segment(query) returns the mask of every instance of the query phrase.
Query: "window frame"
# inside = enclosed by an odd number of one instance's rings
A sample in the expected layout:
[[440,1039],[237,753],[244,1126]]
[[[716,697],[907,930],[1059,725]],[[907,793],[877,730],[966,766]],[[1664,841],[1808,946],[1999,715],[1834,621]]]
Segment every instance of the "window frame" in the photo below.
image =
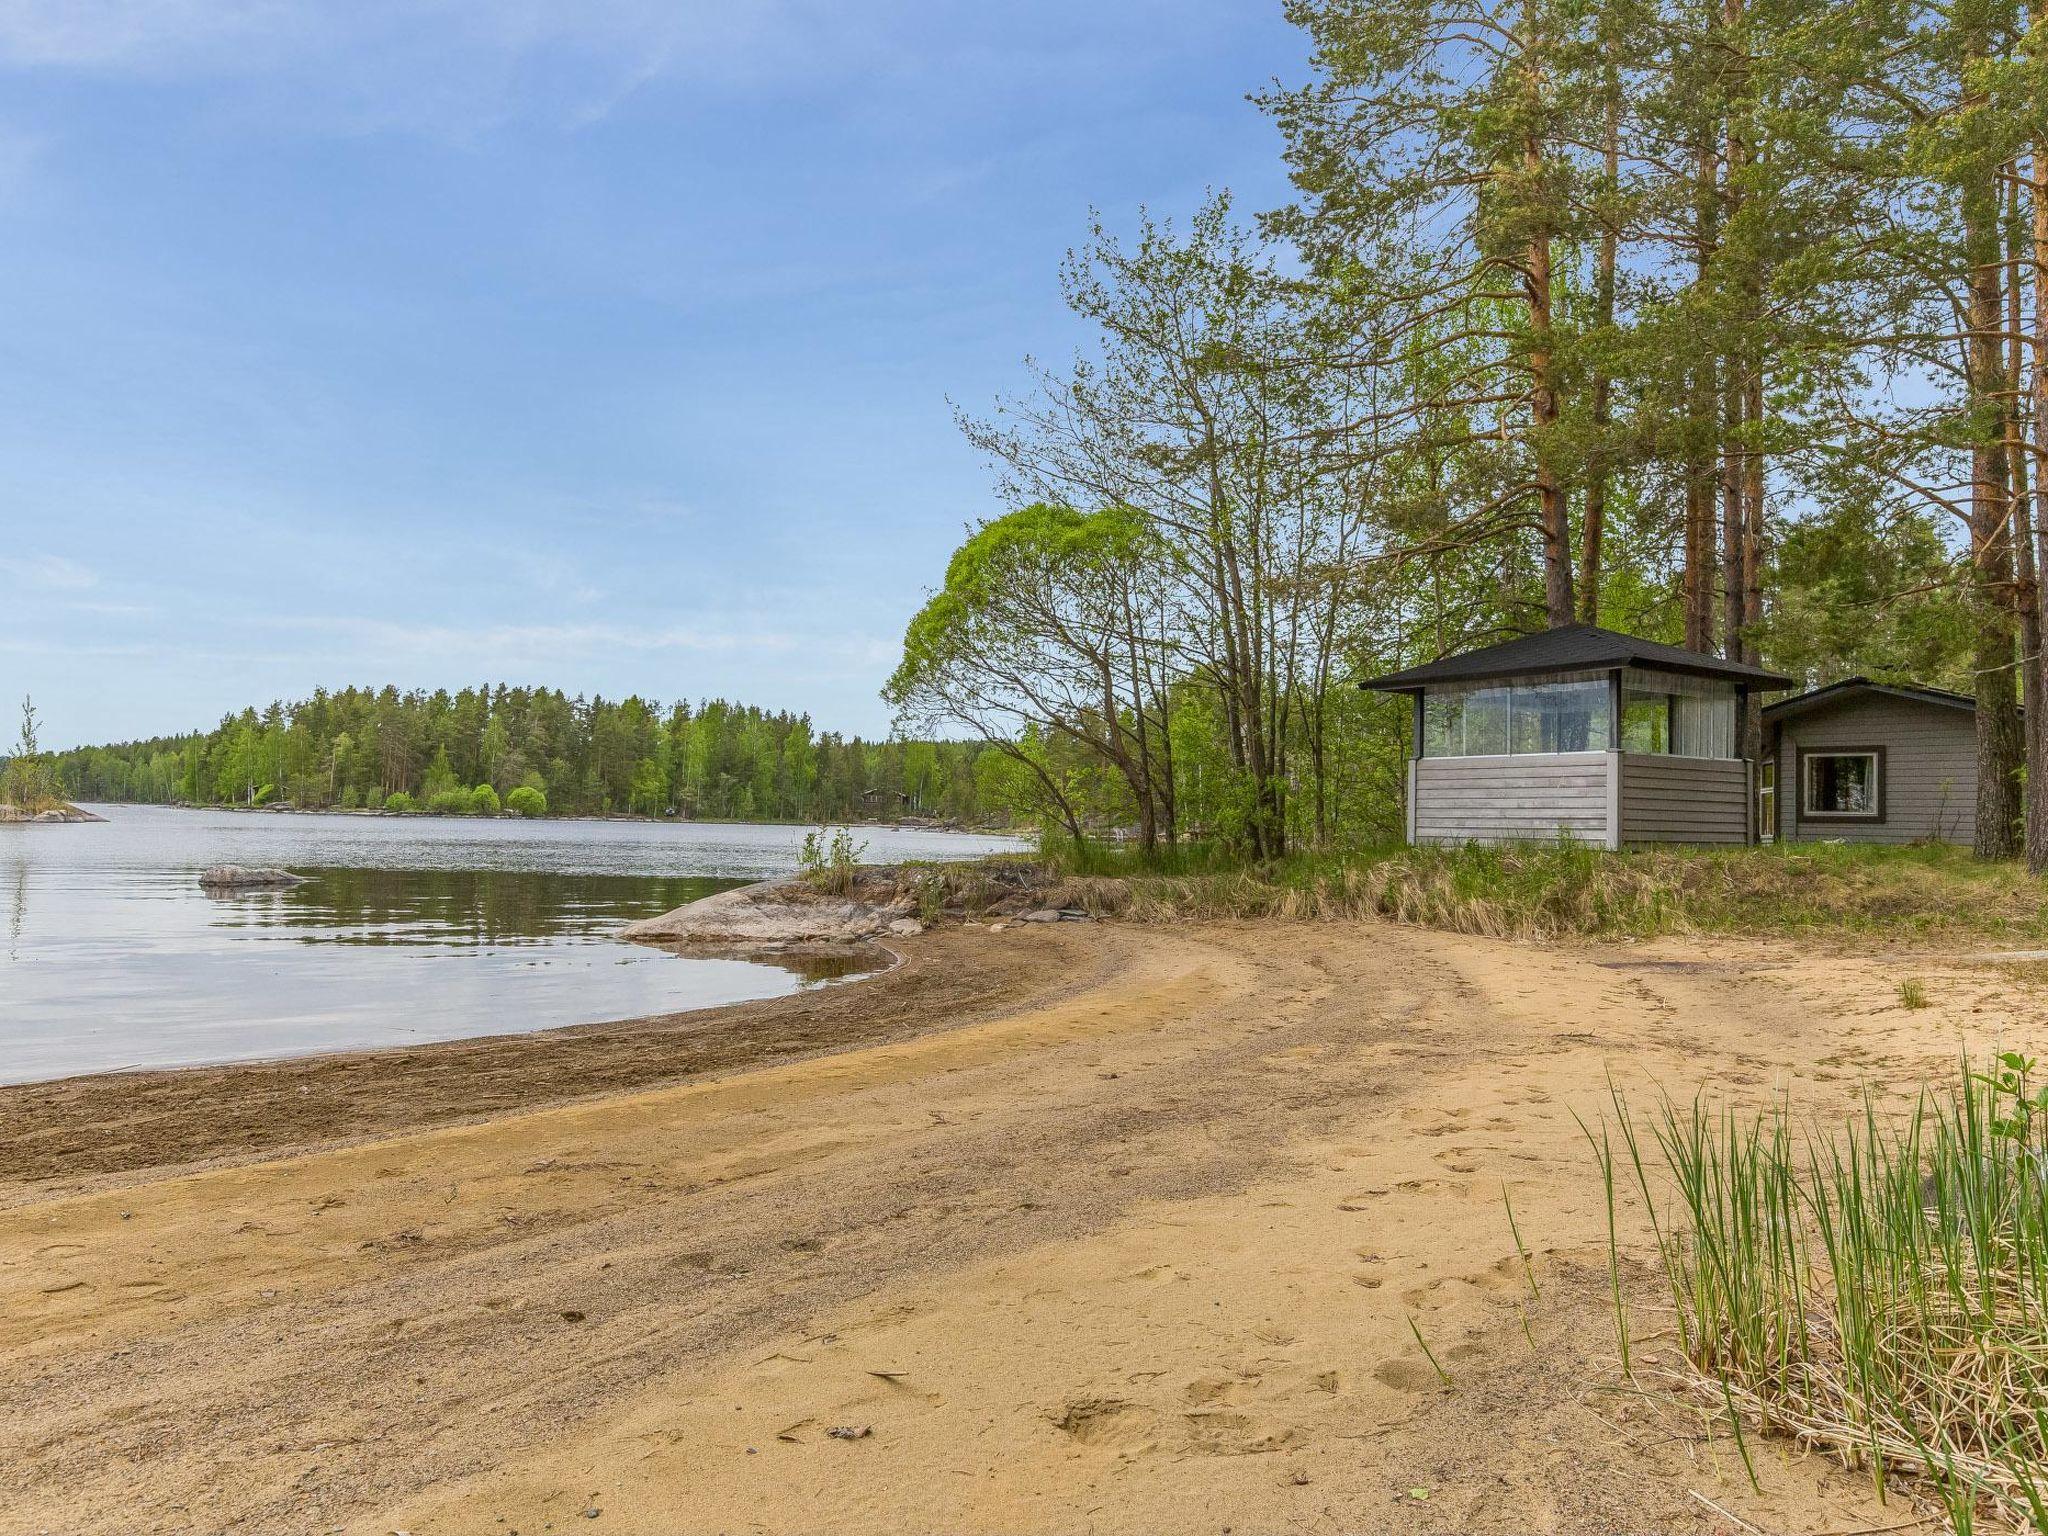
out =
[[[1618,672],[1610,668],[1587,668],[1483,678],[1457,683],[1428,685],[1415,690],[1413,754],[1417,760],[1442,761],[1481,758],[1527,758],[1580,757],[1615,750]],[[1606,745],[1558,751],[1515,751],[1515,697],[1520,692],[1559,686],[1582,686],[1601,690],[1601,708],[1587,718],[1605,725]],[[1478,694],[1502,694],[1501,745],[1497,751],[1433,753],[1428,750],[1431,704],[1435,699],[1460,696],[1460,736],[1464,737],[1463,703]]]
[[[1758,842],[1767,844],[1775,842],[1778,837],[1780,812],[1778,798],[1781,791],[1778,772],[1779,762],[1777,756],[1765,756],[1757,762],[1755,790]],[[1766,800],[1769,804],[1769,814],[1764,813]]]
[[[1888,813],[1886,749],[1880,745],[1801,747],[1798,752],[1798,775],[1796,783],[1795,818],[1798,824],[1814,823],[1824,825],[1880,825],[1886,822]],[[1809,809],[1809,762],[1816,758],[1858,756],[1872,759],[1875,779],[1872,811],[1820,811]]]

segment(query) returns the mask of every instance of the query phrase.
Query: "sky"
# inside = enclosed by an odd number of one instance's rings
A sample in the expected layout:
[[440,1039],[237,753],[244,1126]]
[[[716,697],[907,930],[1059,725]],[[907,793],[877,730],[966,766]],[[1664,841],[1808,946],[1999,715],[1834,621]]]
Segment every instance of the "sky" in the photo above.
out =
[[1022,358],[1063,359],[1085,340],[1059,301],[1057,263],[1098,207],[1113,228],[1190,211],[1213,186],[1255,211],[1286,199],[1277,133],[1245,94],[1304,71],[1305,43],[1263,0],[0,0],[0,702],[35,696],[46,748],[207,728],[228,712],[352,683],[434,688],[502,681],[671,700],[719,696],[810,713],[820,728],[880,734],[902,631],[970,522],[1000,512],[990,472],[953,423],[1023,383]]

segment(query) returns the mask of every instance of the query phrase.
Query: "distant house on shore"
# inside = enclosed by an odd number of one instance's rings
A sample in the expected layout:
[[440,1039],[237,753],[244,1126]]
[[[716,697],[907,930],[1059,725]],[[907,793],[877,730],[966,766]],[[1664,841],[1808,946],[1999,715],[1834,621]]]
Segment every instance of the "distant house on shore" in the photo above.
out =
[[1878,683],[1858,676],[1766,706],[1758,798],[1763,837],[1792,841],[1830,839],[1893,844],[1929,840],[1969,844],[1974,841],[1977,780],[1975,702],[1969,696],[1919,685]]
[[1448,844],[1552,840],[1563,834],[1605,848],[1647,843],[1744,844],[1755,841],[1758,795],[1751,762],[1737,755],[1738,723],[1747,694],[1791,687],[1791,679],[1767,670],[1585,624],[1572,624],[1370,679],[1362,687],[1413,695],[1415,719],[1409,774],[1408,831],[1410,842]]

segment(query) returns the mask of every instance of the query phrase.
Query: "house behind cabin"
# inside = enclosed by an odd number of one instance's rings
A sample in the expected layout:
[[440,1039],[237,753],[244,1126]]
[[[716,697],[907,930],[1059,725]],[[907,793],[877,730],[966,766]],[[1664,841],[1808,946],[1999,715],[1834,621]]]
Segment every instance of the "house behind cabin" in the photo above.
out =
[[1974,700],[1965,695],[1914,685],[1878,684],[1859,676],[1765,707],[1763,757],[1759,768],[1758,803],[1763,836],[1792,842],[1827,839],[1894,844],[1930,840],[1966,844],[1974,842],[1977,779]]

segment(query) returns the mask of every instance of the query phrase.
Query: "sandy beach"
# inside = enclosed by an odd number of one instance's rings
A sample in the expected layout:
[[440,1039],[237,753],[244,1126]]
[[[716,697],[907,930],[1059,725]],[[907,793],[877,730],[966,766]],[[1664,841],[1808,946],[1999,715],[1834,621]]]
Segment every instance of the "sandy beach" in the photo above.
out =
[[[1896,1526],[1916,1511],[1781,1443],[1756,1447],[1759,1494],[1730,1446],[1618,1398],[1600,1189],[1573,1114],[1598,1117],[1609,1071],[1629,1087],[1846,1108],[1863,1084],[1901,1088],[2028,1028],[2032,995],[1999,970],[1902,952],[1802,954],[1789,944],[1689,940],[1594,948],[1521,946],[1382,924],[952,928],[908,942],[896,971],[826,992],[636,1023],[383,1053],[0,1089],[0,1532],[650,1532],[1734,1531],[1726,1512],[1776,1533]],[[1503,1213],[1508,1188],[1542,1295],[1531,1298]],[[1652,1334],[1654,1293],[1633,1262],[1626,1277]],[[1899,1006],[1905,976],[1924,980],[1932,1007]]]

